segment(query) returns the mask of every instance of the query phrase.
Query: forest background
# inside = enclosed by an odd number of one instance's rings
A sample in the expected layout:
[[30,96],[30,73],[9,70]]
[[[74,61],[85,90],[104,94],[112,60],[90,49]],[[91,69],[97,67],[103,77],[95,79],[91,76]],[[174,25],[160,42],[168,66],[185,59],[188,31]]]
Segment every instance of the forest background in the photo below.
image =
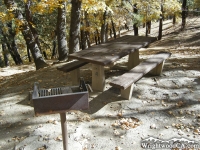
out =
[[0,3],[0,42],[2,46],[0,49],[0,66],[4,67],[15,64],[16,65],[26,64],[34,61],[37,70],[48,66],[47,59],[54,59],[59,61],[64,61],[68,60],[68,55],[75,52],[86,49],[93,44],[99,44],[107,41],[120,35],[120,31],[124,28],[128,30],[134,29],[134,36],[140,35],[137,28],[141,26],[146,27],[146,37],[151,31],[151,22],[160,22],[160,25],[158,29],[158,39],[162,39],[162,21],[165,19],[169,19],[173,18],[173,23],[175,24],[178,18],[182,17],[182,29],[184,29],[185,21],[188,11],[197,12],[200,1],[198,0],[117,0],[48,0],[1,0]]

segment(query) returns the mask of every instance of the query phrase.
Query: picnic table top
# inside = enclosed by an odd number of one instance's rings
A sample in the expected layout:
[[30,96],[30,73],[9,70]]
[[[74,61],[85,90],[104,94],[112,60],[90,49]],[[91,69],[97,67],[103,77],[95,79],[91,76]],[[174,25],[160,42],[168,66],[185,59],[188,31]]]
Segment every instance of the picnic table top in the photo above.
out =
[[155,37],[133,36],[131,35],[125,35],[125,36],[112,40],[102,44],[93,46],[85,50],[80,51],[69,55],[69,58],[73,59],[77,59],[83,61],[95,64],[97,64],[105,66],[113,63],[123,57],[139,49],[147,46],[151,43],[157,40],[156,39]]

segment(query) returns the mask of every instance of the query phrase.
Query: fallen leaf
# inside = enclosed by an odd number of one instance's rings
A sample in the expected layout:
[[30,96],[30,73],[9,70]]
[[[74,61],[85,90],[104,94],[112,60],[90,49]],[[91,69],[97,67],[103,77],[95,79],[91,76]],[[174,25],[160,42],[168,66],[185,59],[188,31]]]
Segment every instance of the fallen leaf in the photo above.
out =
[[62,141],[62,136],[61,135],[57,137],[56,137],[55,141]]
[[176,106],[180,107],[184,105],[183,101],[178,101],[180,102],[176,103]]

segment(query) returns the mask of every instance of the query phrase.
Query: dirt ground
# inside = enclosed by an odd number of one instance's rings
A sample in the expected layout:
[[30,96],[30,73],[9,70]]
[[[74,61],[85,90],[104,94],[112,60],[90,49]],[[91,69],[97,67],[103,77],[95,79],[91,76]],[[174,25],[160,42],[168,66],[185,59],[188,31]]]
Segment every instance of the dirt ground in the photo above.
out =
[[[195,18],[188,20],[186,29],[180,33],[180,25],[173,26],[170,20],[164,22],[163,39],[152,44],[147,48],[140,49],[140,55],[141,61],[153,54],[160,51],[167,51],[172,53],[171,59],[166,60],[163,72],[161,76],[145,76],[135,84],[131,100],[126,100],[120,97],[120,90],[109,86],[109,81],[125,72],[124,67],[127,61],[127,57],[122,58],[116,65],[110,68],[106,68],[106,91],[102,92],[95,91],[90,93],[89,100],[89,109],[86,111],[67,111],[68,145],[69,150],[142,150],[141,141],[151,137],[156,139],[167,140],[175,138],[182,138],[194,141],[200,145],[200,47],[200,31],[199,29],[200,19]],[[29,91],[33,90],[33,86],[34,82],[39,82],[41,88],[51,88],[71,85],[70,78],[70,73],[65,73],[57,71],[56,67],[63,64],[61,63],[36,71],[33,65],[14,66],[0,69],[0,150],[42,150],[46,149],[53,150],[63,150],[62,138],[59,114],[47,115],[36,117],[34,114],[34,109],[31,101],[29,101]],[[91,85],[91,63],[81,68],[81,74],[87,83]],[[152,28],[152,32],[151,36],[157,36],[158,23],[154,23]],[[144,30],[142,27],[139,31],[140,35],[144,35]],[[125,34],[134,34],[131,30]]]

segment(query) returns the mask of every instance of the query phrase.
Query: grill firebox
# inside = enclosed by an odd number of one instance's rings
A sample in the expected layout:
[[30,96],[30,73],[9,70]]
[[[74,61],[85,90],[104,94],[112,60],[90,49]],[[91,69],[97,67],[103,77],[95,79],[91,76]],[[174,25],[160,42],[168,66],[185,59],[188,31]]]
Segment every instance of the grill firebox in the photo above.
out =
[[34,107],[35,114],[36,116],[41,115],[48,114],[65,112],[69,110],[81,110],[88,109],[89,105],[88,100],[88,96],[89,96],[87,88],[85,83],[83,79],[80,80],[80,86],[62,87],[47,89],[40,89],[38,83],[34,83],[34,88],[32,96]]

